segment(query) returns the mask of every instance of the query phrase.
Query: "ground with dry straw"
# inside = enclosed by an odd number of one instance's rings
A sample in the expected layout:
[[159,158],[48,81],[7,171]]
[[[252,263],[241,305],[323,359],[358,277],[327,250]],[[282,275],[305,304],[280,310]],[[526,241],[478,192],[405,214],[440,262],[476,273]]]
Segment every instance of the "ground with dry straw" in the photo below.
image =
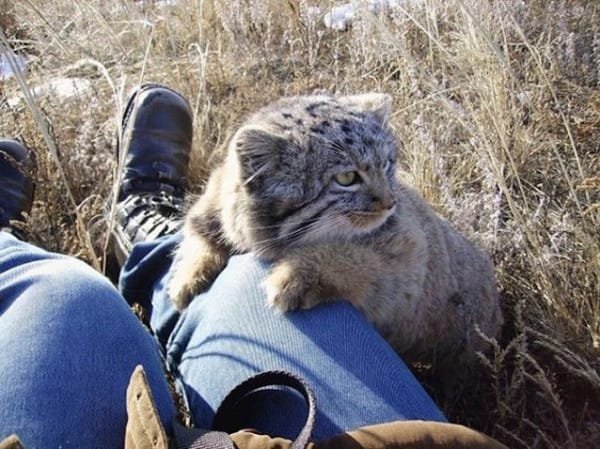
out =
[[[395,110],[391,124],[403,146],[401,160],[406,178],[448,219],[491,254],[502,294],[506,321],[502,336],[481,360],[480,372],[454,402],[440,404],[452,420],[473,426],[516,448],[600,448],[600,6],[596,0],[519,0],[412,0],[386,15],[371,15],[357,2],[361,17],[346,31],[327,30],[318,16],[307,14],[316,1],[180,0],[172,5],[124,0],[49,1],[45,2],[0,0],[1,50],[9,45],[30,60],[25,78],[0,81],[0,135],[20,137],[38,153],[37,198],[28,229],[31,240],[47,248],[80,256],[100,270],[105,270],[108,224],[102,215],[117,168],[114,154],[115,132],[128,90],[142,81],[161,81],[179,90],[192,101],[195,130],[192,191],[199,192],[230,133],[246,113],[280,96],[322,90],[344,93],[383,91],[393,95]],[[54,78],[67,76],[85,79],[91,87],[75,98],[61,99],[51,94],[31,96],[29,90]],[[416,371],[429,386],[426,372]]]

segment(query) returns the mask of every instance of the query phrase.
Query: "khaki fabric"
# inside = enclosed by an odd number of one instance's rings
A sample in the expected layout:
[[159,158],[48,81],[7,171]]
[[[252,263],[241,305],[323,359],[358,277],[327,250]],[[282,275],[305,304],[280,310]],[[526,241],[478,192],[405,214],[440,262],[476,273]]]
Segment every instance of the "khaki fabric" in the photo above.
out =
[[24,449],[24,447],[19,439],[16,435],[10,435],[10,436],[1,441],[0,442],[0,449]]
[[240,431],[230,435],[236,448],[241,449],[291,449],[291,441],[283,438],[273,437],[266,435],[257,434],[250,431]]
[[[325,441],[310,443],[307,449],[451,449],[508,449],[504,445],[485,435],[463,426],[453,424],[419,421],[398,421],[363,427],[353,431],[341,434]],[[241,431],[230,435],[238,449],[289,449],[292,443],[288,440],[255,434],[246,431]]]
[[336,448],[353,449],[436,449],[440,448],[449,449],[509,449],[493,439],[481,433],[460,425],[443,423],[420,421],[397,421],[364,427],[340,435],[323,442],[316,443],[312,449],[332,449]]
[[168,440],[158,414],[146,376],[142,366],[138,365],[135,369],[131,377],[127,392],[126,402],[128,417],[125,439],[125,449],[169,449]]

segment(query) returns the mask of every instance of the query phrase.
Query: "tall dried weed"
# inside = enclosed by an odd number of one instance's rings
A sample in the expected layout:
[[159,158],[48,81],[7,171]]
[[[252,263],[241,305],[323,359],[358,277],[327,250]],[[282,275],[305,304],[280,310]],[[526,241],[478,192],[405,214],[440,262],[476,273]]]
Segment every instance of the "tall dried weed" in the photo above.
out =
[[180,0],[171,5],[127,0],[54,1],[46,2],[0,0],[0,23],[11,49],[28,57],[30,67],[23,80],[29,89],[58,77],[76,77],[89,81],[91,89],[67,100],[51,94],[37,96],[29,103],[23,100],[23,87],[14,79],[0,81],[0,135],[21,137],[38,155],[37,198],[29,226],[31,238],[48,249],[71,253],[103,267],[107,226],[102,217],[117,167],[113,152],[117,125],[128,90],[144,80],[166,83],[189,97],[194,111],[195,136],[191,191],[199,192],[227,137],[247,112],[279,96],[321,90],[344,93],[378,90],[393,94],[395,110],[391,124],[402,143],[403,173],[443,215],[492,254],[503,298],[506,323],[501,339],[492,342],[493,352],[481,356],[481,372],[464,389],[459,402],[442,405],[451,419],[479,428],[516,448],[600,448],[600,148],[600,5],[594,0],[488,0],[410,0],[389,14],[371,15],[363,3],[355,2],[361,16],[344,32],[326,29],[312,8],[318,4],[323,11],[335,2],[226,0]]

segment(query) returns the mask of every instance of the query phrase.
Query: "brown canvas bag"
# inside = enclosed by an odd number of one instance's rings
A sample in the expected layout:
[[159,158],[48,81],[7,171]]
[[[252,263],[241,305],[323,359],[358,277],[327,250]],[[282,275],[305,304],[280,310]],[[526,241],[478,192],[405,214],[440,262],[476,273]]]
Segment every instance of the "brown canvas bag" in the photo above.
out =
[[[128,423],[126,430],[125,449],[344,449],[490,449],[508,449],[503,444],[481,433],[463,426],[454,424],[422,421],[398,421],[368,426],[340,434],[327,440],[314,442],[309,440],[316,412],[314,396],[309,387],[300,379],[288,373],[282,372],[270,372],[262,373],[244,382],[234,389],[225,399],[216,414],[214,427],[226,431],[192,429],[186,428],[178,424],[174,424],[174,439],[169,441],[159,419],[151,391],[142,367],[138,366],[132,375],[127,394]],[[247,430],[231,431],[231,417],[237,403],[245,394],[268,385],[286,386],[294,389],[303,395],[308,405],[308,412],[305,426],[294,441],[255,433]]]

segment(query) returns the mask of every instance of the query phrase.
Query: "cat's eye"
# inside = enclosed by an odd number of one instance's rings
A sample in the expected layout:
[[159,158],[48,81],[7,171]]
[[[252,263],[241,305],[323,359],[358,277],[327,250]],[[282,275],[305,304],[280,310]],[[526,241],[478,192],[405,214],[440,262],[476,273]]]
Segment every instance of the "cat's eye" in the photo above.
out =
[[340,185],[345,187],[354,184],[360,180],[359,174],[355,171],[347,171],[339,173],[334,176],[334,180]]

